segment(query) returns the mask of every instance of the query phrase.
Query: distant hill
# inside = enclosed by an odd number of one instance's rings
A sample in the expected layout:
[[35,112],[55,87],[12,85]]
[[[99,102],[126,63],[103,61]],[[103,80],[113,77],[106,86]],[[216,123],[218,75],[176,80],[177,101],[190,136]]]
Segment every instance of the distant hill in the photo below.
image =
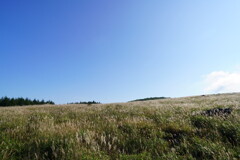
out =
[[130,101],[128,102],[142,101],[156,100],[161,99],[167,99],[171,97],[150,97],[148,98],[138,99]]

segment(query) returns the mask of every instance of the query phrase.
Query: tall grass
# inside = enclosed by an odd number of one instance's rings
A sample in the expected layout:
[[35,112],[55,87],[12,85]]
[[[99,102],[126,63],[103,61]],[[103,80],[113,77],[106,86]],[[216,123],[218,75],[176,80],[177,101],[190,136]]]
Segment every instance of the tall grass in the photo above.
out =
[[[38,106],[7,108],[0,108],[0,159],[35,159],[39,160],[56,159],[115,159],[129,160],[148,159],[171,160],[178,159],[220,159],[224,160],[231,159],[240,159],[240,94],[227,94],[223,95],[192,97],[173,99],[167,99],[143,102],[136,102],[113,104],[98,104],[90,105],[76,104],[57,106]],[[232,115],[225,117],[216,116],[210,117],[198,114],[203,110],[216,107],[231,107],[233,110]]]

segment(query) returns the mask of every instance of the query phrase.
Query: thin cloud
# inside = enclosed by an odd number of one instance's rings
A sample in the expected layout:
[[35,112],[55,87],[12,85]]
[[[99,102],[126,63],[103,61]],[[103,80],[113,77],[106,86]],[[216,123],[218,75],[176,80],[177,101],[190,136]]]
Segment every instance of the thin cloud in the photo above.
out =
[[207,93],[216,93],[233,92],[240,92],[240,72],[231,72],[219,71],[215,71],[217,72],[213,72],[205,76],[205,81],[204,79],[205,85],[204,92]]

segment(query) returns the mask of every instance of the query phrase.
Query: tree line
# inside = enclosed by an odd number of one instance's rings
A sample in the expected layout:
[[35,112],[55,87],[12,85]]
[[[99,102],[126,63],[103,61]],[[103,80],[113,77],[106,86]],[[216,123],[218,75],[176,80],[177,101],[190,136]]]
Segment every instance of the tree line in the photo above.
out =
[[150,97],[148,98],[138,99],[130,101],[129,102],[142,101],[154,100],[165,99],[170,98],[168,97]]
[[85,101],[87,102],[83,101],[85,102],[77,102],[67,103],[70,104],[89,104],[87,105],[94,104],[102,104],[100,102],[92,101]]
[[23,97],[17,98],[12,98],[6,97],[2,97],[0,100],[0,106],[4,106],[2,107],[9,106],[17,106],[32,105],[36,105],[51,104],[55,104],[54,102],[49,100],[50,101],[40,100],[42,101],[35,99],[32,100],[28,98],[21,98]]

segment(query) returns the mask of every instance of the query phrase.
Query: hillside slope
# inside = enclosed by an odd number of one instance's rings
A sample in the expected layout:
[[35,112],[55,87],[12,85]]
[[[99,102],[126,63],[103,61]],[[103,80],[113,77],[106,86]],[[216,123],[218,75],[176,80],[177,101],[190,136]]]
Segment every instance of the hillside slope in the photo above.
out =
[[[136,102],[109,104],[96,104],[92,105],[74,104],[69,105],[12,107],[0,108],[0,159],[106,159],[121,159],[125,160],[144,159],[164,159],[168,160],[181,159],[240,159],[240,93],[225,94],[177,98]],[[229,114],[206,115],[204,111],[212,108],[229,108],[233,111]]]

